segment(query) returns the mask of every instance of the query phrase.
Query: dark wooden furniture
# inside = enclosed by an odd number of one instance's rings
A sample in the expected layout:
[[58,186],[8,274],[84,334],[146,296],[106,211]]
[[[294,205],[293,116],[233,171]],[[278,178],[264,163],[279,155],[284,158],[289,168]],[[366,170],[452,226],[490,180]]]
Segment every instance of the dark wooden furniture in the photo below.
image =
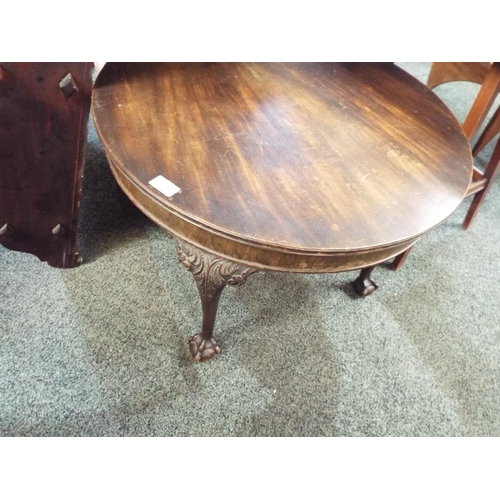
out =
[[[488,112],[491,108],[495,99],[500,91],[500,62],[494,62],[490,66],[484,78],[481,88],[463,125],[464,131],[471,144],[473,143],[481,126],[485,119]],[[463,223],[464,230],[469,227],[477,213],[490,187],[500,163],[500,140],[498,140],[491,157],[484,172],[474,167],[473,179],[466,196],[474,195],[473,199]],[[497,110],[490,122],[474,147],[473,153],[476,154],[500,131],[499,126],[499,110]]]
[[[463,129],[471,145],[472,145],[492,106],[500,90],[500,62],[492,63],[433,63],[428,79],[427,86],[432,89],[441,84],[456,81],[468,81],[481,84],[480,90],[463,124]],[[474,166],[473,175],[466,197],[474,196],[462,225],[463,229],[468,229],[483,202],[497,171],[500,161],[500,140],[498,140],[484,172]],[[476,156],[500,131],[500,106],[494,114],[472,149],[472,154]],[[392,267],[397,270],[401,268],[411,249],[409,249],[394,259]]]
[[[452,81],[468,81],[482,84],[480,90],[463,124],[463,129],[471,144],[474,144],[477,135],[500,90],[500,62],[470,63],[433,63],[428,81],[429,88],[433,88],[440,84]],[[500,161],[500,143],[497,143],[484,173],[474,167],[473,181],[466,196],[475,195],[463,224],[464,230],[469,227],[488,191],[491,181],[494,177]],[[478,154],[500,131],[500,108],[498,108],[480,136],[473,148],[473,155]]]
[[473,148],[473,156],[477,155],[487,144],[491,142],[496,135],[500,133],[500,105],[494,113],[481,135],[480,135]]
[[82,174],[92,83],[92,63],[0,63],[0,244],[10,249],[33,253],[42,260],[56,267],[73,267],[79,263],[80,256],[76,248],[76,235],[81,188]]
[[[93,116],[113,173],[123,190],[142,211],[176,238],[179,261],[193,273],[202,300],[203,332],[188,339],[195,360],[207,360],[220,350],[212,335],[218,303],[224,285],[242,285],[251,273],[260,270],[312,273],[324,273],[364,269],[354,285],[362,296],[376,287],[369,276],[375,265],[399,254],[454,212],[468,188],[472,172],[471,151],[462,129],[447,107],[425,86],[393,64],[344,64],[336,63],[256,64],[244,63],[107,64],[99,76],[93,96]],[[161,175],[181,190],[166,195],[151,186],[150,181]]]
[[[463,124],[464,133],[472,145],[478,133],[500,90],[500,63],[442,63],[436,62],[432,65],[426,85],[431,89],[446,82],[465,81],[481,84],[481,88]],[[500,139],[496,145],[484,172],[474,166],[473,177],[466,196],[474,196],[468,211],[462,224],[463,229],[468,229],[484,200],[500,164]],[[500,132],[500,106],[495,112],[471,150],[474,157]],[[401,268],[411,249],[410,248],[394,259],[393,268],[397,270]]]
[[455,81],[463,81],[483,84],[486,76],[491,67],[492,63],[490,62],[433,62],[431,68],[427,82],[427,86],[432,89],[444,83]]

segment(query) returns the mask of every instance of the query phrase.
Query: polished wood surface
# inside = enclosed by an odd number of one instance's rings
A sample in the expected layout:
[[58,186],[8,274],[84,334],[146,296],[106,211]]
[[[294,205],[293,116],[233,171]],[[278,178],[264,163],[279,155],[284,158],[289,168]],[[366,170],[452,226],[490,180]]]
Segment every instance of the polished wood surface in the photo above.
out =
[[[332,271],[365,266],[397,254],[450,215],[462,200],[471,179],[472,161],[467,141],[455,117],[430,90],[393,64],[282,64],[216,63],[117,64],[107,64],[99,76],[94,93],[93,111],[97,129],[118,180],[127,193],[147,214],[172,232],[207,249],[244,261],[261,263],[263,267]],[[160,174],[181,188],[181,192],[168,199],[147,183]],[[261,251],[273,253],[271,259],[261,258]],[[286,259],[286,253],[300,254],[300,258]],[[239,246],[247,246],[247,251],[232,251]],[[321,253],[321,262],[310,263]]]
[[495,99],[500,91],[500,63],[496,62],[490,65],[490,68],[485,77],[479,92],[463,124],[464,132],[472,144],[480,128],[493,104]]
[[[474,167],[473,178],[466,196],[473,195],[474,196],[463,223],[464,230],[468,228],[474,219],[486,196],[497,173],[500,162],[500,139],[498,139],[484,172]],[[470,130],[472,135],[470,139],[476,134],[487,113],[491,107],[500,89],[500,62],[493,62],[485,77],[484,82],[467,118],[465,122],[469,122],[469,127],[467,130],[464,122],[464,130],[466,133]],[[478,140],[473,150],[476,155],[500,130],[500,108],[498,108]]]
[[31,253],[53,266],[66,268],[76,266],[81,259],[76,247],[77,226],[81,194],[83,169],[92,84],[92,63],[5,63],[0,64],[0,244],[9,249]]
[[[500,63],[468,62],[464,63],[446,62],[448,63],[433,62],[426,86],[432,88],[445,83],[457,81],[464,81],[481,84],[481,88],[463,124],[464,131],[470,143],[473,142],[496,98],[500,89]],[[465,197],[475,195],[461,227],[467,230],[476,215],[489,189],[490,183],[494,177],[499,163],[498,152],[498,143],[484,173],[474,166],[473,171],[473,176]],[[476,156],[495,136],[500,130],[500,107],[496,111],[472,149],[473,155]],[[399,270],[411,251],[411,247],[395,258],[392,264],[393,269]]]
[[[465,120],[463,126],[464,131],[470,143],[472,144],[494,102],[500,91],[500,62],[495,62],[491,63],[433,63],[427,85],[431,88],[439,84],[459,80],[480,83],[481,87]],[[464,229],[468,229],[483,202],[497,171],[500,161],[500,139],[495,146],[491,157],[484,172],[474,167],[472,180],[465,196],[475,195],[462,225]],[[479,138],[473,148],[473,154],[477,155],[500,131],[500,107],[495,112]]]
[[[100,73],[94,93],[93,110],[96,127],[117,181],[132,201],[146,214],[175,237],[179,260],[194,276],[202,302],[203,320],[202,332],[189,338],[190,351],[196,361],[207,361],[221,350],[213,335],[219,298],[226,285],[240,286],[255,270],[264,269],[298,272],[330,272],[363,268],[354,285],[358,295],[367,296],[378,287],[370,276],[376,264],[403,253],[425,233],[448,217],[464,197],[473,171],[470,147],[459,124],[440,100],[423,85],[393,64],[248,64],[188,64],[168,63],[160,64],[110,64]],[[175,194],[162,194],[148,183],[160,174],[181,189]]]
[[[498,82],[498,63],[486,62],[433,62],[431,68],[427,83],[428,87],[432,89],[442,84],[452,82],[461,81],[479,83],[482,87],[464,123],[463,128],[471,143],[472,143],[499,91]],[[497,110],[473,148],[473,155],[478,154],[500,131],[500,108]]]

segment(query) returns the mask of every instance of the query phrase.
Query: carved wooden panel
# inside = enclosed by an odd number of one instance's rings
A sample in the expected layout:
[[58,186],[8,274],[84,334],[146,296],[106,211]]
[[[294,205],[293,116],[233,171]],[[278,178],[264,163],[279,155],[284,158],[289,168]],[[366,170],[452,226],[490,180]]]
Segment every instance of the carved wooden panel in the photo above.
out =
[[76,233],[81,192],[82,172],[87,135],[87,129],[92,83],[92,63],[0,63],[0,243],[9,249],[33,253],[42,260],[56,267],[72,267],[78,264],[80,257],[76,249]]

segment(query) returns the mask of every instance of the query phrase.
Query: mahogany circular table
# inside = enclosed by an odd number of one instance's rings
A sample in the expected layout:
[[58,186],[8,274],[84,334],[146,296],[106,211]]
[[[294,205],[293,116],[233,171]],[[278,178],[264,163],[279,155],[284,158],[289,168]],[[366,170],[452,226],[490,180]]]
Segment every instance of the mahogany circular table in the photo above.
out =
[[469,144],[457,120],[434,93],[394,64],[377,63],[107,63],[97,80],[93,96],[93,114],[97,131],[117,182],[135,205],[176,239],[179,261],[193,273],[201,298],[203,314],[202,333],[189,338],[190,350],[196,361],[207,360],[220,350],[212,335],[220,296],[225,285],[242,285],[250,274],[259,270],[314,273],[324,273],[363,269],[354,286],[362,296],[377,288],[369,276],[376,264],[401,254],[432,228],[444,221],[462,201],[472,176],[472,159]]

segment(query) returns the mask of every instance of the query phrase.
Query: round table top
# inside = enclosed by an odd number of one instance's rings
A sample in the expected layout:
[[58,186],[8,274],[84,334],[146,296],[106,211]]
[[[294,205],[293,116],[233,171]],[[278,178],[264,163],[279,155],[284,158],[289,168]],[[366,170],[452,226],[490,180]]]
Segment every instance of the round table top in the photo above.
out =
[[[469,145],[456,118],[434,93],[396,65],[383,63],[107,63],[98,78],[93,98],[93,112],[97,130],[110,160],[162,207],[197,225],[251,244],[313,252],[347,252],[385,246],[414,238],[442,222],[457,208],[464,196],[472,175],[472,159]],[[155,189],[148,182],[160,175],[181,189],[169,198]]]

